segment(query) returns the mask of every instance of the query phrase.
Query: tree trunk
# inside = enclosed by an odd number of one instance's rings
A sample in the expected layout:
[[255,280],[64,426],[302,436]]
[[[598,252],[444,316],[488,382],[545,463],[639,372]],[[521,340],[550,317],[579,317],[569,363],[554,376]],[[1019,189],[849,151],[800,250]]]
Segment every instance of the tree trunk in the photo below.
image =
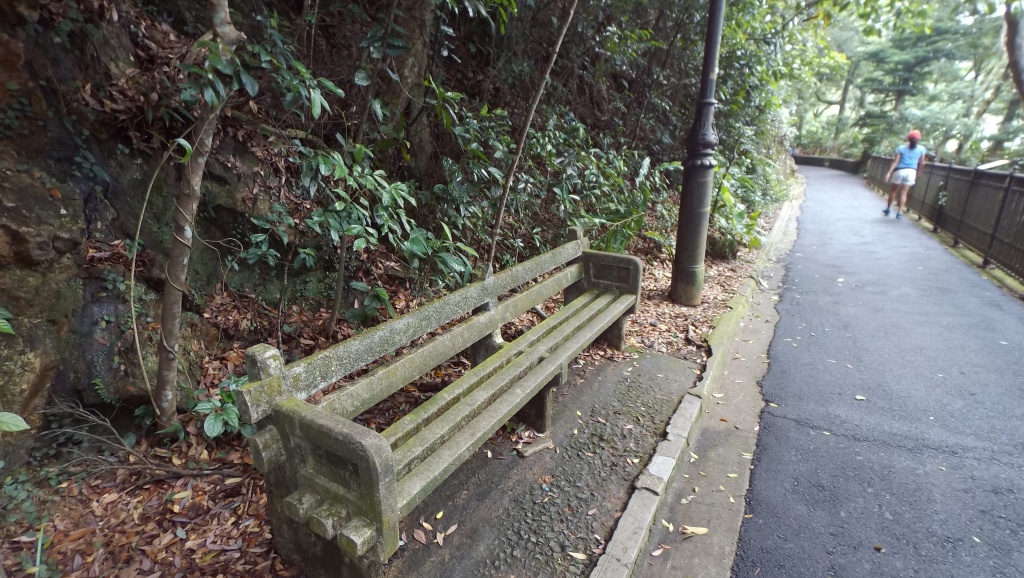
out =
[[[200,198],[200,190],[207,160],[209,156],[219,114],[224,102],[205,102],[201,105],[194,130],[193,152],[183,171],[183,179],[175,198],[174,231],[166,273],[167,282],[162,301],[160,356],[154,396],[158,423],[163,428],[177,423],[177,370],[179,335],[183,293],[186,293],[188,265],[194,236],[194,220]],[[227,0],[209,0],[214,39],[229,50],[246,38],[232,26]]]
[[1006,24],[1006,48],[1011,74],[1016,88],[1020,96],[1024,99],[1024,26],[1022,26],[1022,9],[1019,2],[1014,0],[1006,0],[1004,17]]
[[856,73],[859,63],[855,61],[851,63],[848,73],[845,80],[839,103],[839,109],[835,128],[832,140],[832,153],[836,152],[838,141],[846,127],[845,116],[849,95]]
[[432,122],[425,107],[426,88],[423,84],[428,77],[431,56],[430,35],[434,24],[435,4],[432,0],[402,0],[404,38],[410,48],[403,57],[396,59],[399,82],[391,96],[396,111],[403,111],[406,122],[406,133],[410,146],[410,167],[413,175],[427,191],[431,188],[433,176],[437,171],[433,158],[433,144],[431,138]]
[[1013,125],[1016,120],[1021,108],[1021,98],[1015,95],[1009,102],[1005,113],[998,129],[985,155],[987,160],[994,160],[1003,153],[1007,140],[1013,136]]
[[894,98],[894,103],[893,112],[895,117],[898,118],[899,116],[906,98],[908,96],[907,92],[903,91],[896,91]]
[[985,100],[972,112],[969,104],[966,116],[970,116],[973,121],[961,136],[955,154],[955,159],[957,163],[961,162],[964,153],[975,138],[979,129],[982,125],[982,118],[986,115],[1000,95],[1005,84],[1010,78],[1009,68],[1007,67],[993,89]]
[[326,338],[331,339],[336,329],[336,325],[341,308],[345,285],[345,269],[347,257],[347,248],[349,236],[345,235],[341,239],[338,249],[339,261],[339,267],[336,279],[334,298],[330,316],[326,330]]

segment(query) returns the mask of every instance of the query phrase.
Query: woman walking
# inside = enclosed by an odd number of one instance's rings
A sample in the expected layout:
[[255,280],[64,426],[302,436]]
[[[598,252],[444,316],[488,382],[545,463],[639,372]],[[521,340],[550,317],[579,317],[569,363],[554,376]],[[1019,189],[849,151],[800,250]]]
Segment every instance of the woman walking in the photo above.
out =
[[926,149],[918,144],[921,138],[921,133],[917,130],[912,130],[907,136],[908,143],[898,147],[895,157],[886,176],[886,180],[891,182],[892,186],[888,196],[887,207],[882,211],[885,216],[889,215],[897,190],[900,194],[899,201],[897,207],[896,218],[901,220],[906,206],[908,191],[915,184],[917,173],[924,168]]

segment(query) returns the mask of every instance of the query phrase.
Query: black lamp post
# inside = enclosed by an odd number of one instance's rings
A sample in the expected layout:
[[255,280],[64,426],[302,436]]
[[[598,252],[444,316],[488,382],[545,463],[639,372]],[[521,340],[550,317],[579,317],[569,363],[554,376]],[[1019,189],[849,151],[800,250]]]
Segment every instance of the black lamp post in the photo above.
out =
[[719,142],[714,123],[715,93],[719,54],[724,18],[725,0],[710,0],[700,91],[700,96],[693,124],[687,139],[687,157],[685,162],[677,232],[677,240],[669,295],[672,300],[683,305],[700,305],[705,273],[704,263],[715,167],[714,152]]

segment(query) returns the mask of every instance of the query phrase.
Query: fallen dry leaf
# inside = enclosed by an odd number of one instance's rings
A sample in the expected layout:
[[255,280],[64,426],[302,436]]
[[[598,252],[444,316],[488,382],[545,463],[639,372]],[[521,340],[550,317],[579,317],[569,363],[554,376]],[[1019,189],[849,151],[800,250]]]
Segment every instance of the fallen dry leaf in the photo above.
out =
[[709,532],[708,528],[691,526],[681,525],[680,529],[680,533],[694,535],[703,535]]

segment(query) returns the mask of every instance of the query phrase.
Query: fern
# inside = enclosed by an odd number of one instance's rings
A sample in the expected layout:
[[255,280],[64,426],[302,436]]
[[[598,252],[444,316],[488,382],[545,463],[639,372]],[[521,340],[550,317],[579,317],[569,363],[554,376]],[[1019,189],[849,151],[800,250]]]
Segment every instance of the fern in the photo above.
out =
[[103,401],[109,404],[115,405],[119,403],[120,399],[108,390],[102,380],[103,370],[103,361],[111,349],[111,345],[109,344],[100,350],[94,363],[95,377],[91,380],[91,384],[98,397]]
[[116,404],[120,402],[119,398],[108,391],[101,379],[99,377],[92,379],[91,383],[97,395],[105,402],[109,404]]

